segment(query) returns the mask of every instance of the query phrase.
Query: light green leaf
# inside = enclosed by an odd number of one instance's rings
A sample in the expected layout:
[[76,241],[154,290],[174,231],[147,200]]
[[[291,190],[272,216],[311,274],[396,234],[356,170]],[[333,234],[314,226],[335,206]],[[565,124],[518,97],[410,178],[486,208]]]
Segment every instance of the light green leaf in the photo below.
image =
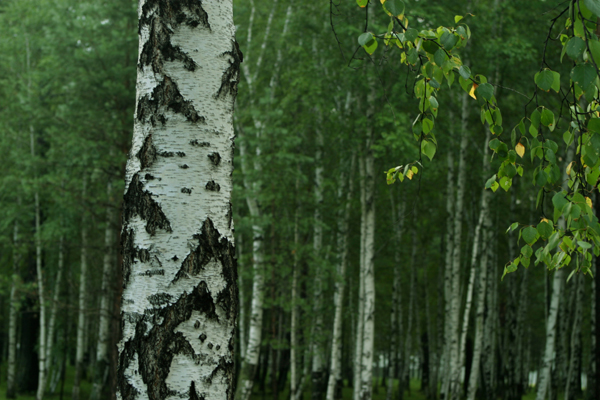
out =
[[533,245],[537,240],[538,234],[537,229],[531,226],[528,226],[522,230],[522,236],[526,243],[530,245]]
[[362,8],[366,7],[368,3],[369,0],[357,0],[357,4]]
[[459,74],[466,80],[468,80],[469,79],[471,75],[471,71],[470,70],[467,66],[463,65],[464,66],[461,66],[459,70]]
[[370,32],[364,32],[359,36],[358,41],[359,45],[364,46],[371,41],[374,40],[374,37],[372,33]]
[[457,23],[465,17],[458,15],[457,15],[454,17],[455,23]]
[[560,90],[560,73],[553,71],[552,70],[553,78],[553,82],[551,88],[552,89],[558,93]]
[[425,140],[423,140],[421,144],[421,149],[422,153],[426,155],[430,160],[430,162],[433,158],[435,154],[436,150],[436,146],[433,142]]
[[500,181],[500,186],[506,191],[508,191],[512,185],[512,179],[507,176],[504,176]]

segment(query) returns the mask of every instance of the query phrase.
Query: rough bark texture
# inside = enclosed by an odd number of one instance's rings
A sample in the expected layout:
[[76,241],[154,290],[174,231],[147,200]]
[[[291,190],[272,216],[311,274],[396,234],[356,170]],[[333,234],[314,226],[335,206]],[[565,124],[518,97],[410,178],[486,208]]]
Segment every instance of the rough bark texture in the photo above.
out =
[[239,66],[242,56],[235,41],[231,1],[142,0],[139,7],[140,27],[136,112],[133,142],[127,167],[122,233],[124,285],[122,309],[122,338],[119,344],[119,362],[117,381],[119,399],[180,399],[201,400],[232,399],[234,394],[234,332],[237,309],[237,282],[230,199],[233,146],[232,112],[237,89]]
[[[46,344],[46,354],[45,358],[46,364],[46,374],[49,374],[51,363],[51,357],[53,350],[56,322],[60,292],[64,267],[64,235],[61,235],[59,242],[57,272],[54,285],[53,297],[48,326],[48,330]],[[54,375],[57,376],[56,372]]]

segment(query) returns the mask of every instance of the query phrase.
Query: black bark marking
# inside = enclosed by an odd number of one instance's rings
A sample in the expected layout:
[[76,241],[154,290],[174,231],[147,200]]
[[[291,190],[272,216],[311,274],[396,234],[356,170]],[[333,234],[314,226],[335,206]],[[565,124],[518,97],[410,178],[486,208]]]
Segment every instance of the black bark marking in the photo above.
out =
[[201,142],[197,139],[193,139],[195,140],[190,141],[190,143],[192,146],[199,147],[210,147],[210,143],[208,142]]
[[170,295],[166,293],[159,293],[148,296],[148,300],[153,306],[157,307],[161,307],[170,303],[171,303],[173,296]]
[[186,164],[181,165],[179,167],[183,169],[187,169],[190,167]]
[[216,166],[218,166],[221,160],[220,154],[218,152],[214,152],[209,154],[208,155],[208,156],[212,163]]
[[203,342],[206,340],[207,336],[203,333],[199,336],[200,341]]
[[178,154],[176,155],[180,157],[184,157],[187,155],[183,152],[179,151],[175,153]]
[[232,244],[224,237],[222,237],[209,218],[203,224],[199,234],[194,235],[194,239],[198,240],[198,245],[188,255],[183,261],[180,269],[172,281],[174,283],[183,278],[190,278],[196,276],[202,272],[207,264],[212,260],[218,260],[222,266],[222,273],[227,285],[225,289],[217,294],[216,304],[221,306],[228,316],[233,308],[233,310],[237,309],[237,302],[232,304],[232,299],[237,300],[236,294],[230,291],[236,287],[237,276],[235,254]]
[[191,383],[189,397],[190,395],[190,400],[200,400],[195,388],[195,383],[193,380]]
[[243,61],[243,55],[239,48],[237,41],[233,40],[232,43],[232,50],[221,54],[224,56],[230,56],[229,66],[223,74],[221,79],[222,79],[220,87],[215,96],[215,98],[220,98],[218,97],[229,95],[234,99],[238,92],[239,74],[240,63]]
[[176,156],[174,152],[163,151],[158,154],[162,157],[168,158]]
[[207,183],[205,187],[207,190],[214,191],[220,191],[220,185],[212,180],[208,182]]
[[208,343],[207,347],[210,349],[214,348],[213,347],[213,344],[212,343]]
[[146,221],[146,230],[149,234],[154,235],[157,228],[162,229],[168,232],[172,232],[171,226],[169,221],[163,212],[159,204],[152,198],[152,194],[148,191],[144,191],[142,182],[139,179],[138,174],[134,174],[124,198],[123,221],[127,225],[132,217],[137,214]]
[[167,122],[164,112],[168,109],[176,113],[183,114],[187,120],[193,123],[204,123],[205,118],[199,115],[195,109],[191,101],[185,100],[181,94],[176,83],[166,75],[164,80],[154,88],[151,95],[146,95],[139,99],[136,114],[137,120],[143,123],[150,122],[154,127],[158,121],[163,125]]
[[157,152],[155,147],[153,143],[152,136],[150,133],[145,139],[143,144],[136,156],[137,156],[141,163],[141,169],[145,169],[152,165],[155,160],[157,156]]
[[185,187],[181,189],[181,192],[187,194],[191,194],[192,190],[188,188],[185,188]]
[[140,261],[145,262],[149,261],[150,259],[150,254],[148,250],[146,249],[138,249],[137,252],[137,257]]
[[200,323],[197,319],[194,324],[194,328],[197,329],[199,329],[200,325]]
[[[153,400],[162,400],[172,393],[167,389],[166,379],[170,370],[170,366],[174,356],[178,354],[186,355],[195,360],[197,357],[192,347],[181,332],[174,333],[175,328],[182,322],[189,320],[193,311],[203,311],[202,303],[206,300],[202,282],[190,293],[184,292],[177,301],[165,307],[147,311],[143,317],[135,321],[135,332],[133,338],[126,342],[120,355],[119,362],[117,384],[123,399],[134,399],[138,393],[125,377],[125,371],[129,366],[134,354],[138,354],[138,371],[147,387],[148,399]],[[146,321],[155,321],[160,319],[162,324],[155,324],[148,330]],[[229,319],[235,319],[235,314],[229,314]]]
[[175,254],[172,258],[173,261],[177,261],[179,259]]
[[134,233],[133,229],[124,228],[121,234],[121,245],[123,260],[123,288],[125,288],[129,280],[129,279],[136,254],[134,243]]
[[140,57],[139,68],[143,69],[144,65],[151,65],[155,73],[163,73],[164,61],[181,61],[186,69],[193,71],[197,66],[193,59],[178,46],[174,46],[171,42],[171,36],[179,25],[184,24],[192,28],[203,27],[210,30],[207,14],[202,7],[202,1],[198,0],[149,0],[143,5],[137,33],[141,34],[143,26],[149,29],[149,37],[142,50]]
[[155,179],[155,177],[153,175],[149,174],[145,174],[145,179],[148,181]]
[[165,274],[165,273],[164,269],[150,269],[152,270],[147,270],[144,272],[137,274],[140,276],[146,276],[151,277],[157,275],[164,276]]

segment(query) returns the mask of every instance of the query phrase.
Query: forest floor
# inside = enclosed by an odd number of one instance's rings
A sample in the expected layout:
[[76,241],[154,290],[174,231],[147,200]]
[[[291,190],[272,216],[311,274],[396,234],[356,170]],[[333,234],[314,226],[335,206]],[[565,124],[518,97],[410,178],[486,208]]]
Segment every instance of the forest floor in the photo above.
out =
[[[46,393],[43,399],[54,400],[70,400],[71,396],[74,376],[74,367],[67,367],[63,393],[61,397],[61,382],[58,383],[54,394]],[[420,390],[420,380],[412,379],[410,385],[411,391],[405,391],[403,400],[426,400],[425,396]],[[0,400],[6,400],[6,365],[0,365]],[[88,400],[92,385],[85,379],[81,381],[80,396],[80,400]],[[385,400],[386,396],[386,389],[379,384],[379,387],[375,387],[373,393],[373,400]],[[274,396],[268,391],[264,393],[256,391],[252,396],[252,400],[272,400]],[[352,388],[345,386],[343,389],[343,400],[352,400]],[[19,394],[16,400],[35,400],[35,392],[25,394]],[[535,400],[535,391],[531,390],[528,394],[524,396],[522,400]],[[289,399],[289,395],[287,389],[279,394],[278,399],[283,400]],[[305,391],[304,400],[311,400],[308,391]],[[563,396],[559,395],[559,400]]]

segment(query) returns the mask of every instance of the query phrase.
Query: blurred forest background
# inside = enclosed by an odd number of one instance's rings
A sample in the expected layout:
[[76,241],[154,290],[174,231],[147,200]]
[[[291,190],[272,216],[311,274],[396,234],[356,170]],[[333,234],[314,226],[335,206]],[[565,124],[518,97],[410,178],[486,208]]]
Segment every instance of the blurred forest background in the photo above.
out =
[[[387,186],[384,171],[420,158],[419,142],[414,141],[410,126],[418,111],[413,94],[414,75],[399,63],[399,55],[382,44],[370,59],[356,43],[365,26],[365,14],[354,1],[238,0],[234,6],[237,39],[244,58],[235,115],[236,143],[234,209],[239,278],[240,312],[236,357],[241,372],[246,355],[259,350],[258,365],[240,378],[253,381],[255,398],[274,399],[293,399],[351,398],[360,370],[360,323],[365,307],[364,269],[371,263],[375,274],[374,313],[375,329],[373,397],[384,399],[434,399],[447,389],[449,376],[459,376],[466,394],[472,372],[477,371],[475,397],[483,399],[532,397],[544,350],[552,274],[541,265],[522,268],[500,280],[505,264],[518,254],[517,236],[505,233],[513,221],[540,222],[533,186],[517,181],[510,191],[498,190],[482,203],[484,184],[491,174],[488,133],[460,87],[445,96],[437,124],[437,153],[432,162],[424,157],[413,179]],[[119,240],[124,171],[133,125],[137,51],[136,1],[0,0],[0,398],[34,398],[40,384],[45,398],[108,399],[114,396],[121,282]],[[515,0],[406,1],[408,18],[415,29],[454,25],[454,16],[470,13],[471,43],[461,54],[475,73],[484,73],[494,84],[506,127],[512,128],[522,118],[527,97],[532,93],[550,20],[555,17],[558,2]],[[549,398],[598,399],[595,379],[595,284],[588,276],[576,275],[567,282],[560,297],[555,356]],[[370,30],[384,33],[389,20],[378,6],[370,23]],[[449,366],[450,330],[460,333],[458,362]],[[451,286],[449,272],[454,267],[460,274],[460,284]],[[459,313],[451,318],[450,300],[458,298]],[[551,58],[560,58],[560,45],[547,47]],[[547,100],[559,110],[559,98]],[[48,373],[40,380],[40,367]]]

